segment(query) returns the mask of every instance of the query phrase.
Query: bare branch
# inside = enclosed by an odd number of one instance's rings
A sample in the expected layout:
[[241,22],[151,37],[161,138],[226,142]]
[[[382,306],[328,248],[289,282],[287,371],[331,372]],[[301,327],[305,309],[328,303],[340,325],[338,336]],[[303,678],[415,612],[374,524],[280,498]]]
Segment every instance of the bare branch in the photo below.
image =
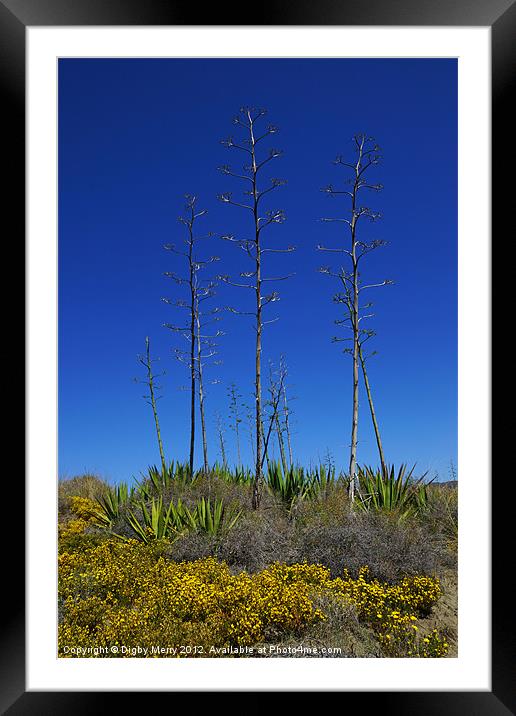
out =
[[343,161],[342,156],[340,155],[339,154],[333,162],[334,164],[339,165],[345,166],[354,170],[356,170],[356,166],[352,164]]
[[353,194],[353,193],[349,191],[345,190],[335,190],[331,184],[325,187],[321,188],[321,192],[325,193],[328,195],[333,197],[339,195],[346,195],[352,198]]
[[285,276],[279,277],[260,278],[262,282],[279,281],[287,280],[295,275],[295,273],[292,273]]
[[339,218],[325,217],[320,219],[321,222],[329,223],[332,222],[345,223],[350,226],[351,226],[351,222],[348,220],[344,218]]
[[371,190],[377,191],[381,191],[384,188],[382,184],[376,184],[372,185],[365,182],[360,181],[358,184],[357,189],[363,188],[367,188]]
[[268,305],[269,303],[276,302],[280,300],[280,297],[278,293],[274,291],[270,294],[263,296],[260,298],[260,302],[262,306]]
[[272,160],[281,156],[282,156],[283,152],[282,150],[276,149],[271,149],[270,148],[268,157],[256,165],[256,171],[258,171],[264,166]]
[[176,248],[174,244],[164,244],[163,247],[165,250],[173,252],[186,258],[188,258],[188,254],[186,252],[180,251]]
[[226,310],[236,315],[240,315],[251,316],[255,317],[255,312],[247,312],[238,310],[233,307],[228,306],[227,305]]
[[316,249],[319,251],[329,252],[336,253],[344,253],[351,256],[351,252],[349,250],[342,248],[329,248],[321,245],[317,245]]
[[395,281],[389,280],[383,280],[385,281],[379,283],[366,285],[362,286],[359,288],[359,292],[363,291],[363,290],[375,287],[381,287],[387,285],[393,285]]
[[167,323],[162,323],[163,327],[175,332],[182,332],[190,330],[188,326],[178,326],[173,324]]
[[231,199],[232,195],[229,191],[225,193],[221,194],[216,197],[223,203],[229,204],[243,208],[253,211],[253,207],[239,202],[235,202],[232,198]]
[[264,196],[278,188],[286,185],[287,184],[286,180],[279,179],[274,177],[271,181],[271,186],[267,189],[258,192],[257,197],[258,203],[262,198]]
[[265,217],[258,217],[258,232],[259,232],[268,226],[275,223],[279,224],[283,223],[286,219],[285,212],[282,210],[274,210],[266,213]]
[[265,133],[255,139],[255,145],[263,139],[269,136],[278,132],[279,128],[274,125],[270,124],[269,124],[267,128]]
[[230,166],[228,165],[223,165],[219,167],[218,168],[218,169],[222,174],[249,181],[252,185],[252,178],[246,175],[237,174],[232,171]]
[[237,287],[250,288],[256,290],[256,286],[255,285],[243,284],[237,283],[230,280],[229,276],[225,275],[221,275],[216,278],[224,283],[232,286]]
[[186,279],[180,276],[174,272],[164,272],[164,276],[173,280],[177,283],[181,285],[183,284],[187,284],[189,282],[188,279]]
[[271,248],[265,247],[267,248],[261,248],[260,251],[262,253],[288,253],[292,252],[296,250],[296,246],[288,246],[288,247],[284,249]]
[[229,137],[220,141],[220,143],[224,146],[228,148],[235,148],[243,151],[249,154],[252,154],[251,150],[246,147],[243,146],[238,144],[233,141],[232,137]]

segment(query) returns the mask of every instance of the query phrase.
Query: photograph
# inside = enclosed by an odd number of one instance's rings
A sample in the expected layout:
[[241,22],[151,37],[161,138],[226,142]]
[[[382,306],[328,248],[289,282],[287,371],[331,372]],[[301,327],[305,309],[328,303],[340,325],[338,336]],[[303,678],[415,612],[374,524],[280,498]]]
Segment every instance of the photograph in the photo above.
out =
[[58,658],[458,658],[458,605],[458,58],[170,58],[60,57],[57,63],[58,237],[58,604]]

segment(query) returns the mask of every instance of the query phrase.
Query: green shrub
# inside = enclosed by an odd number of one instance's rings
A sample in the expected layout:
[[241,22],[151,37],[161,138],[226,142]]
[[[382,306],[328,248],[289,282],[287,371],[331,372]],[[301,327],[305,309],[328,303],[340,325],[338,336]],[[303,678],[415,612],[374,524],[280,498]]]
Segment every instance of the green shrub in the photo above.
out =
[[453,565],[453,558],[446,548],[446,541],[440,533],[430,535],[415,517],[401,522],[381,512],[347,513],[338,521],[318,518],[298,527],[295,555],[296,560],[321,563],[329,567],[333,575],[337,576],[347,567],[352,575],[357,576],[359,568],[364,564],[368,564],[372,576],[384,582],[392,583],[408,575],[441,573]]

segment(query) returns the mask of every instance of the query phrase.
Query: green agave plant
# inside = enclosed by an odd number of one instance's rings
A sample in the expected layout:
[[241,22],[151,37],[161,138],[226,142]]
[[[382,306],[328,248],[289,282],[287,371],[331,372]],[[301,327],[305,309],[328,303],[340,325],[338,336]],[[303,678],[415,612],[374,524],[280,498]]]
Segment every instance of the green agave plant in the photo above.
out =
[[236,467],[232,470],[226,465],[221,465],[220,463],[216,462],[210,470],[211,476],[229,483],[236,484],[252,484],[253,474],[250,469],[240,466]]
[[155,491],[159,494],[165,489],[169,488],[173,482],[175,474],[175,465],[173,460],[165,469],[159,468],[155,465],[148,467],[147,473],[147,477]]
[[423,483],[427,473],[415,481],[413,475],[415,464],[407,473],[407,466],[402,463],[396,475],[394,465],[384,471],[379,469],[375,470],[370,467],[358,468],[358,474],[360,493],[355,503],[356,508],[365,511],[375,510],[398,513],[401,519],[418,514],[428,506],[428,496],[427,487],[430,483]]
[[[127,522],[137,539],[146,543],[156,540],[165,539],[173,541],[190,531],[203,531],[213,536],[229,531],[236,523],[242,511],[237,512],[225,506],[221,499],[214,500],[213,504],[209,499],[201,498],[193,510],[188,509],[179,498],[178,502],[171,501],[166,508],[160,495],[147,502],[142,499],[138,502],[139,514],[131,510],[126,516]],[[115,535],[122,539],[127,539],[121,535]]]
[[175,503],[171,501],[168,507],[164,506],[162,497],[160,495],[157,499],[152,498],[148,504],[142,499],[138,504],[141,514],[137,515],[134,511],[129,511],[127,515],[127,522],[138,539],[146,543],[158,539],[175,540],[190,529],[195,529],[197,525],[196,518],[180,500]]
[[331,488],[335,484],[336,472],[335,467],[327,468],[327,465],[321,464],[311,475],[311,496],[326,496]]
[[236,467],[232,472],[228,472],[225,479],[229,482],[236,484],[244,485],[248,485],[252,484],[253,480],[253,473],[250,469],[241,467]]
[[144,501],[140,502],[142,513],[140,520],[132,510],[127,514],[127,521],[137,537],[146,544],[155,539],[164,539],[168,537],[169,533],[171,511],[163,508],[162,498],[160,497],[156,500],[152,499],[150,506],[150,513]]
[[142,475],[143,479],[138,484],[137,490],[141,498],[148,501],[157,496],[161,495],[175,484],[185,485],[193,483],[200,473],[191,474],[189,464],[171,461],[165,470],[155,465],[149,466],[146,473]]
[[197,524],[197,528],[213,536],[216,536],[223,532],[226,532],[233,528],[241,515],[241,511],[236,511],[225,506],[222,499],[215,499],[212,504],[210,499],[203,498],[197,503],[195,512]]
[[278,495],[286,506],[290,508],[296,499],[304,499],[313,497],[318,493],[319,485],[313,476],[307,475],[302,467],[292,466],[285,474],[280,463],[271,461],[268,467],[266,479],[268,488],[274,493]]
[[202,469],[192,473],[190,469],[189,463],[184,463],[176,462],[176,468],[174,477],[175,481],[180,483],[184,485],[191,484],[199,477],[205,473]]
[[120,483],[114,488],[110,488],[102,495],[96,498],[96,507],[93,512],[98,524],[105,527],[110,527],[113,522],[120,517],[122,509],[134,499],[135,491],[133,487],[129,488],[127,483]]

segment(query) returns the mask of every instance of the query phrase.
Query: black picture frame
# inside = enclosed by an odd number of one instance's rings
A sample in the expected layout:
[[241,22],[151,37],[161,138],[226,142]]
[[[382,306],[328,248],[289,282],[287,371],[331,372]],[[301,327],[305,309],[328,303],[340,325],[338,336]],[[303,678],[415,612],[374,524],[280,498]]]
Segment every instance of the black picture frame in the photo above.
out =
[[[260,19],[246,17],[241,6],[215,3],[202,7],[202,23],[197,22],[200,8],[190,3],[165,0],[0,0],[0,79],[3,101],[4,171],[10,176],[3,193],[4,219],[10,217],[10,245],[23,253],[25,225],[25,34],[27,26],[118,25],[253,25],[490,26],[492,34],[492,130],[493,171],[492,201],[493,231],[502,242],[502,223],[505,227],[507,208],[511,206],[513,181],[505,181],[503,172],[516,122],[511,105],[511,80],[516,74],[516,3],[512,0],[370,0],[366,3],[329,0],[287,2],[272,0],[260,7]],[[514,489],[514,479],[504,480],[503,471],[493,479],[492,552],[492,691],[406,692],[346,692],[342,706],[349,710],[357,697],[362,705],[388,713],[425,716],[431,714],[488,714],[492,716],[516,714],[516,641],[511,614],[514,604],[506,582],[511,551],[504,536],[504,526],[513,522],[511,493]],[[24,545],[18,528],[10,543],[4,543],[4,583],[9,605],[1,625],[0,681],[0,711],[15,716],[22,714],[66,714],[99,713],[116,708],[121,693],[105,692],[26,692],[25,680]],[[148,693],[130,692],[133,707],[148,705]],[[23,504],[23,485],[19,475],[19,486],[11,478],[12,488],[18,490],[17,504]],[[5,162],[5,152],[11,155]]]

